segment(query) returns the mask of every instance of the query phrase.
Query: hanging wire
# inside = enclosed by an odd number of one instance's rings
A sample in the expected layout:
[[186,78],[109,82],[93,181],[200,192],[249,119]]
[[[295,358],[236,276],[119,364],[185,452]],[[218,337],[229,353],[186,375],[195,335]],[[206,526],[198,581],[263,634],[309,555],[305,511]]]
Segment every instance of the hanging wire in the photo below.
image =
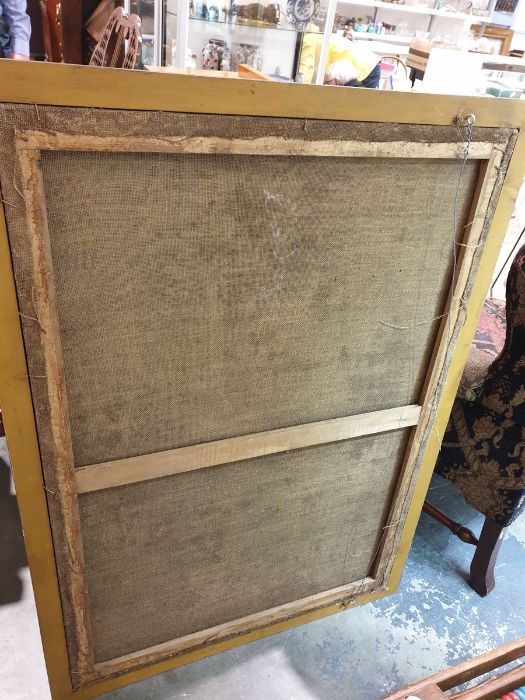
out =
[[[452,291],[451,306],[456,285],[457,261],[457,247],[462,241],[457,241],[457,224],[458,218],[457,213],[460,188],[469,155],[473,134],[473,128],[475,121],[475,115],[470,114],[466,117],[458,117],[457,121],[458,127],[465,126],[467,131],[465,143],[463,151],[463,156],[460,167],[454,200],[453,210],[452,233],[453,264],[452,279]],[[452,321],[449,308],[447,323],[448,323],[448,337],[450,342],[452,335]],[[460,303],[464,303],[463,297]]]

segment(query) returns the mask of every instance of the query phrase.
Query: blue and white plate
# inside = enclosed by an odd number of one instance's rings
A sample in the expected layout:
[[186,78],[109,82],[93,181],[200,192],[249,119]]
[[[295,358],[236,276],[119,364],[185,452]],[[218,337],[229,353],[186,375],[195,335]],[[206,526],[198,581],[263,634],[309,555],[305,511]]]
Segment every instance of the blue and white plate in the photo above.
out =
[[302,30],[306,29],[309,23],[315,20],[319,12],[320,4],[320,0],[287,0],[286,7],[286,17],[288,21],[294,28]]

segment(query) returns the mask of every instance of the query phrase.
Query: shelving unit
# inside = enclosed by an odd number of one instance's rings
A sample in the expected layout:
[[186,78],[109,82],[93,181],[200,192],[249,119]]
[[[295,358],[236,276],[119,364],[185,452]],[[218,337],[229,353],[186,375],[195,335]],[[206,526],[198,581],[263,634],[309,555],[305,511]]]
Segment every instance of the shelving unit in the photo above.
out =
[[452,12],[442,9],[438,9],[430,7],[405,5],[391,2],[385,2],[381,0],[356,0],[356,2],[338,2],[338,6],[342,5],[349,6],[355,6],[355,5],[377,9],[383,9],[406,13],[427,15],[474,22],[479,22],[486,18],[481,17],[470,13],[464,13]]
[[210,39],[218,39],[226,41],[232,53],[238,45],[243,44],[257,45],[261,52],[263,63],[262,71],[270,75],[278,72],[286,78],[293,79],[297,49],[297,43],[300,36],[296,29],[286,26],[255,26],[247,23],[209,20],[193,17],[188,20],[188,45],[192,52],[197,55],[197,67],[201,68],[201,55],[202,47],[207,44]]
[[[147,15],[149,33],[148,53],[149,63],[154,66],[169,65],[180,68],[185,67],[188,47],[197,57],[199,67],[203,47],[212,39],[219,39],[227,42],[230,50],[242,43],[257,45],[263,54],[263,69],[265,73],[273,74],[280,68],[280,75],[289,79],[294,79],[303,36],[314,32],[294,28],[287,19],[281,2],[281,18],[277,25],[248,24],[244,22],[225,20],[222,12],[224,7],[230,7],[230,0],[206,0],[208,9],[215,4],[220,12],[218,20],[189,15],[189,0],[125,0],[139,16]],[[316,82],[322,82],[329,40],[324,30],[333,26],[337,0],[321,0],[321,8],[315,23],[321,27],[316,33],[324,37]],[[240,5],[249,4],[249,0],[241,0]],[[194,13],[198,3],[194,0]],[[172,54],[173,46],[175,50],[174,61]]]
[[[398,36],[401,44],[403,38],[409,44],[416,34],[423,31],[452,36],[444,40],[454,43],[465,30],[476,24],[485,24],[489,19],[488,15],[478,13],[488,11],[488,9],[479,7],[476,12],[458,12],[441,7],[443,0],[434,0],[433,6],[428,6],[422,3],[412,5],[400,4],[383,0],[338,0],[337,5],[337,10],[340,15],[348,17],[368,14],[373,17],[374,24],[380,21],[395,25],[404,24],[402,35],[391,34],[390,39],[386,39],[386,35],[377,35],[381,40],[393,42],[392,37]],[[368,38],[367,32],[354,32],[353,37],[358,40]],[[414,17],[407,32],[406,22],[401,21],[403,17],[407,18]],[[428,23],[425,22],[424,17],[428,18]],[[402,36],[408,34],[412,36]],[[369,7],[370,11],[366,12]]]
[[196,17],[189,17],[190,24],[193,22],[203,23],[210,27],[219,25],[223,25],[231,29],[235,29],[235,32],[244,30],[245,29],[258,32],[265,31],[276,31],[280,33],[286,32],[290,32],[294,34],[298,33],[296,29],[275,25],[259,26],[241,22],[229,22],[222,20],[213,20]]
[[379,34],[364,32],[359,32],[351,31],[352,38],[356,40],[379,42],[385,42],[395,44],[402,44],[409,46],[415,36],[404,36],[391,33]]

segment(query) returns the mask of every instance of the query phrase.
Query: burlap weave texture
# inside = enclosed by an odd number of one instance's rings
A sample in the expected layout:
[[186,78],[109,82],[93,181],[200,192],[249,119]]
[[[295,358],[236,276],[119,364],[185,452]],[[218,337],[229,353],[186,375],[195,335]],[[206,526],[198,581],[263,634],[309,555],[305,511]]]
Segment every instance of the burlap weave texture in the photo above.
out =
[[[210,155],[43,153],[41,155],[75,460],[79,466],[228,437],[403,405],[417,402],[437,327],[431,320],[442,313],[444,296],[450,282],[452,242],[452,210],[459,166],[455,161]],[[478,164],[468,163],[460,186],[457,235],[459,239]]]
[[84,549],[96,660],[102,661],[364,578],[368,574],[381,537],[383,524],[409,431],[404,430],[337,444],[275,455],[82,495],[80,501]]

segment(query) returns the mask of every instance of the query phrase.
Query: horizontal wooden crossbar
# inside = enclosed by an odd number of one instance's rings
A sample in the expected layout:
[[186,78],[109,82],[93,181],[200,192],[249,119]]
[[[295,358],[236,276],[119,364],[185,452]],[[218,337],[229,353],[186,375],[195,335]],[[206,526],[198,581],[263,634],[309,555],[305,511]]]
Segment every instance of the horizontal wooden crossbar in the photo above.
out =
[[[36,131],[17,132],[17,149],[22,150],[53,150],[109,152],[148,152],[280,156],[351,157],[376,157],[410,159],[416,158],[433,159],[460,159],[464,157],[465,142],[449,143],[424,143],[400,141],[384,142],[322,140],[310,141],[273,136],[250,138],[228,138],[212,136],[116,137],[58,133],[54,134]],[[469,160],[487,160],[495,148],[494,144],[485,142],[472,142],[469,147]]]
[[79,493],[94,491],[243,460],[290,450],[304,448],[417,425],[421,411],[420,405],[408,405],[402,407],[345,417],[204,443],[155,453],[86,466],[76,470],[77,489]]

